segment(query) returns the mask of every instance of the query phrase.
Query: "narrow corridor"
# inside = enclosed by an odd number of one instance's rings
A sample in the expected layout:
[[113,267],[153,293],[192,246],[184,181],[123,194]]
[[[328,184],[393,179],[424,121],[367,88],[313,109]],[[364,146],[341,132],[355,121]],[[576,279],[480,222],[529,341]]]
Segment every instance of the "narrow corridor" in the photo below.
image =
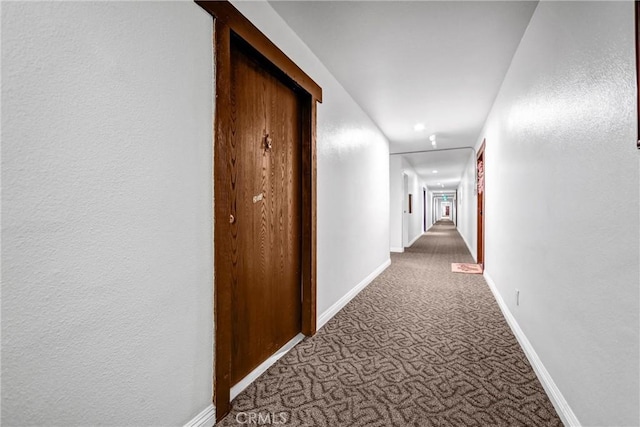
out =
[[[256,1],[45,2],[1,2],[2,192],[0,425],[4,426],[211,427],[226,415],[222,425],[350,426],[495,425],[640,426],[640,151],[639,147],[640,1]],[[485,262],[484,275],[452,273],[450,263]],[[424,237],[423,230],[448,213],[452,223],[440,222]],[[271,244],[282,238],[292,251]],[[296,333],[286,350],[277,347]],[[278,340],[265,338],[287,329]]]
[[504,319],[492,294],[481,275],[451,273],[451,262],[474,262],[452,221],[439,221],[404,254],[392,254],[392,265],[311,338],[306,338],[235,399],[232,411],[220,425],[231,426],[268,418],[284,425],[307,426],[450,426],[516,425],[547,426],[562,425],[535,374]]

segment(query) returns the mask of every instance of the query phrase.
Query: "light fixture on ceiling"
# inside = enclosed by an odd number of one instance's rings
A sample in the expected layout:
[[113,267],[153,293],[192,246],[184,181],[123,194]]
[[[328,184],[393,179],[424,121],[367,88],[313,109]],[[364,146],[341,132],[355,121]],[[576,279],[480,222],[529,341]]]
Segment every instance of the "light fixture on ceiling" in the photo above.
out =
[[431,142],[433,148],[437,148],[436,140],[436,136],[437,135],[433,134],[429,137],[429,139]]
[[432,170],[433,175],[434,174],[437,174],[439,172],[436,170]]
[[425,130],[425,125],[422,123],[418,123],[414,125],[414,130],[417,132],[421,132]]

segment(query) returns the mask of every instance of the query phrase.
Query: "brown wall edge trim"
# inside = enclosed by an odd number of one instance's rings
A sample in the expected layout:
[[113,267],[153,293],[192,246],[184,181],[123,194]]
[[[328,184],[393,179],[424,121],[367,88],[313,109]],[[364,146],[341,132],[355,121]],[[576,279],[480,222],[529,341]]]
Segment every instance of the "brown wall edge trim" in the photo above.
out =
[[[229,151],[226,142],[231,132],[229,122],[221,114],[230,109],[230,88],[228,84],[221,84],[230,80],[230,51],[231,45],[229,28],[223,21],[214,19],[214,34],[213,38],[216,88],[215,97],[214,138],[213,142],[214,168],[213,174],[214,190],[214,249],[218,243],[226,247],[230,233],[229,206],[231,186],[228,179],[216,182],[217,177],[228,176]],[[230,269],[223,267],[231,263],[230,251],[223,249],[214,251],[214,333],[213,404],[216,410],[216,421],[221,420],[231,409],[230,400],[231,342],[231,293],[230,286],[222,286],[221,283],[231,283]]]

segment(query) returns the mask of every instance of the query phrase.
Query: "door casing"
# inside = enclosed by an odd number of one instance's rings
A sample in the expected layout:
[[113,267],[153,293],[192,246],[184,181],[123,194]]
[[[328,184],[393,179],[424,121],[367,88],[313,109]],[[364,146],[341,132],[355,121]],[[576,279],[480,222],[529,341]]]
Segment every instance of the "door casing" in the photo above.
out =
[[232,5],[227,1],[195,1],[213,17],[214,34],[213,39],[215,79],[215,106],[213,152],[214,156],[214,211],[214,351],[213,404],[216,410],[216,420],[221,420],[230,410],[231,336],[231,288],[233,281],[231,270],[232,253],[230,216],[232,212],[230,204],[234,189],[229,170],[231,158],[230,142],[232,133],[231,106],[231,48],[232,38],[238,38],[250,46],[267,62],[290,81],[291,85],[301,91],[302,163],[301,183],[302,189],[302,240],[301,245],[302,333],[311,337],[316,331],[316,206],[316,108],[317,102],[322,102],[322,89]]
[[[477,199],[477,263],[482,264],[484,269],[485,257],[484,251],[485,245],[484,246],[485,227],[485,203],[486,183],[481,194],[478,190]],[[476,168],[477,169],[479,163],[483,161],[483,166],[485,173],[485,180],[486,178],[486,168],[485,155],[484,157],[486,140],[483,140],[483,143],[477,153]]]
[[423,187],[423,232],[427,232],[427,192],[426,188]]

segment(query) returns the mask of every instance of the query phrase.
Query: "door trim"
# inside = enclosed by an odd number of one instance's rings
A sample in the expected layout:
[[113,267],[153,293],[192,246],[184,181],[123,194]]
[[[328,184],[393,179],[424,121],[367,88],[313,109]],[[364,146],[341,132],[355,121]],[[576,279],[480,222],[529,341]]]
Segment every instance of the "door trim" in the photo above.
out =
[[427,231],[427,190],[424,186],[423,189],[423,233]]
[[316,202],[317,161],[316,152],[316,103],[322,101],[322,89],[231,4],[227,1],[195,2],[213,17],[214,33],[213,41],[215,80],[215,107],[213,148],[214,158],[213,178],[214,182],[214,280],[214,351],[213,404],[216,409],[216,420],[221,420],[231,409],[230,401],[231,345],[232,336],[231,331],[231,287],[232,283],[231,270],[232,255],[230,214],[233,189],[234,185],[229,172],[230,144],[233,126],[231,119],[231,52],[232,38],[239,37],[291,81],[291,85],[301,92],[302,140],[302,243],[301,263],[302,311],[302,333],[311,337],[316,331]]
[[[477,263],[482,265],[484,271],[485,261],[485,253],[484,249],[485,247],[484,243],[485,239],[485,211],[486,179],[486,162],[484,156],[486,142],[485,138],[477,152],[476,161],[476,180],[478,179],[477,166],[479,161],[482,161],[484,170],[485,184],[481,197],[478,191],[477,198]],[[478,184],[476,181],[476,189]]]

